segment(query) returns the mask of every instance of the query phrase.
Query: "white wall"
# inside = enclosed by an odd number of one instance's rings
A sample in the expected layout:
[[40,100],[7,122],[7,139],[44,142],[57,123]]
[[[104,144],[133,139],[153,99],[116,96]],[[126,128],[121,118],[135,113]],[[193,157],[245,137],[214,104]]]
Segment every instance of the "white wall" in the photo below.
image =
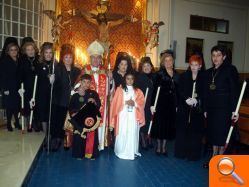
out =
[[[226,41],[230,41],[234,42],[233,55],[233,64],[237,67],[240,72],[249,72],[249,65],[245,65],[245,60],[249,58],[249,56],[246,58],[246,51],[249,51],[246,47],[249,48],[249,35],[247,32],[248,19],[247,18],[247,8],[226,4],[210,3],[207,1],[198,2],[200,1],[182,0],[173,0],[172,3],[172,14],[171,14],[173,22],[171,28],[172,36],[169,40],[167,36],[162,36],[160,42],[172,40],[177,40],[176,61],[176,68],[182,69],[186,69],[188,65],[185,61],[186,37],[200,38],[204,39],[204,50],[203,52],[207,67],[211,67],[210,55],[210,51],[212,46],[216,45],[218,40]],[[223,34],[203,31],[189,30],[190,14],[196,15],[216,18],[229,20],[229,34]],[[245,71],[244,66],[248,68]]]
[[161,51],[170,48],[170,43],[172,35],[172,31],[171,27],[172,23],[172,18],[171,5],[172,0],[147,0],[147,20],[151,21],[152,23],[160,21],[162,21],[166,24],[159,28],[159,46],[154,48],[151,50],[148,48],[146,48],[146,55],[151,57],[154,66],[158,67],[159,65],[159,55]]

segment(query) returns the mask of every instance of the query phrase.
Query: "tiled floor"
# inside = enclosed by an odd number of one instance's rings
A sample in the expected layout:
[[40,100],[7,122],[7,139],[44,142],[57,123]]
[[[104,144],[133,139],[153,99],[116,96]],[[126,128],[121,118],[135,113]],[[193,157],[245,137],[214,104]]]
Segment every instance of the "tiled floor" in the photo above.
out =
[[176,159],[173,156],[173,143],[169,143],[169,157],[167,158],[163,156],[156,156],[152,150],[148,151],[142,151],[142,157],[139,158],[133,161],[121,160],[115,156],[112,149],[110,148],[102,152],[99,158],[93,161],[89,160],[78,160],[71,158],[71,152],[69,151],[65,152],[62,148],[58,153],[52,153],[48,156],[43,152],[34,171],[29,184],[30,187],[37,186],[56,187],[54,186],[67,187],[80,187],[85,186],[90,187],[94,186],[99,187],[148,187],[152,186],[159,187],[163,186],[174,187],[182,186],[185,187],[190,187],[194,186],[199,187],[204,187],[208,186],[208,170],[202,169],[203,160],[194,162]]
[[21,186],[22,183],[29,170],[36,155],[43,141],[44,137],[44,133],[40,132],[41,133],[29,133],[21,134],[21,130],[16,130],[13,132],[9,132],[5,129],[0,129],[0,187],[10,187]]

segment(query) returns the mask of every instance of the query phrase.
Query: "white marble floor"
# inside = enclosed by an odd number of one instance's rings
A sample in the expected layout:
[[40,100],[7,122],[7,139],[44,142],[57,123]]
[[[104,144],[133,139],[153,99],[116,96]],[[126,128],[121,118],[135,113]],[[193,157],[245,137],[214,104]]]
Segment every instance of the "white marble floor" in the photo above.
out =
[[11,187],[21,186],[22,183],[41,145],[44,138],[44,133],[41,132],[37,133],[36,132],[21,134],[21,131],[17,130],[13,131],[14,132],[9,132],[5,129],[0,129],[0,186]]

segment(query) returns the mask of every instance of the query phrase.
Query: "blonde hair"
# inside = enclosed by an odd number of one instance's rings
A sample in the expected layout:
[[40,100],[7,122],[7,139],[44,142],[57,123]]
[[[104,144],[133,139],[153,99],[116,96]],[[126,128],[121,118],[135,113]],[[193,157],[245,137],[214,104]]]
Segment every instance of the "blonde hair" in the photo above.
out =
[[51,49],[52,49],[53,55],[54,57],[53,44],[53,43],[48,42],[44,42],[41,47],[40,49],[40,53],[39,62],[42,62],[40,63],[44,62],[44,54],[46,50]]
[[160,61],[160,68],[164,68],[164,64],[165,60],[167,57],[171,57],[173,61],[173,69],[174,67],[174,57],[171,55],[173,54],[165,53],[161,56]]
[[26,49],[28,46],[32,46],[33,47],[35,51],[35,55],[38,55],[39,51],[35,43],[33,42],[26,42],[22,47],[21,52],[22,50],[22,54],[26,54]]

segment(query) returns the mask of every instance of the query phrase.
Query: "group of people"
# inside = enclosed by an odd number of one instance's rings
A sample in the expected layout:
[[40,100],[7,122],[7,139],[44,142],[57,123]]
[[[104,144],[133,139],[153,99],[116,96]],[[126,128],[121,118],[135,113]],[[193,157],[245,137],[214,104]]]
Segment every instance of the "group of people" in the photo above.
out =
[[[195,54],[190,57],[188,69],[180,75],[175,69],[174,53],[170,50],[162,51],[160,55],[160,68],[156,72],[149,56],[141,58],[138,70],[132,68],[132,61],[129,55],[125,52],[118,53],[113,71],[102,66],[104,49],[98,41],[91,43],[87,50],[91,61],[82,69],[75,66],[74,47],[69,44],[62,45],[59,62],[54,59],[53,43],[45,42],[41,47],[40,54],[33,40],[29,37],[23,40],[23,44],[19,48],[16,38],[7,38],[1,54],[1,90],[3,94],[3,102],[7,115],[7,129],[12,132],[11,118],[15,116],[15,127],[21,129],[18,117],[19,112],[27,118],[28,131],[37,131],[42,130],[48,133],[48,127],[51,138],[51,151],[57,151],[63,143],[65,150],[72,148],[72,155],[76,158],[96,158],[101,150],[113,143],[115,155],[122,159],[132,160],[141,155],[139,151],[139,146],[145,150],[154,146],[152,142],[156,142],[155,154],[168,156],[167,140],[175,140],[174,156],[181,159],[200,160],[203,147],[204,137],[213,149],[213,155],[223,154],[226,137],[232,120],[237,121],[239,117],[234,114],[239,93],[239,79],[237,69],[226,58],[226,50],[221,46],[214,46],[211,50],[212,69],[204,70],[204,60],[201,54]],[[28,124],[31,110],[34,110],[34,119]],[[34,84],[36,75],[37,79],[36,93],[34,98]],[[24,98],[24,108],[20,106],[21,98]]]

